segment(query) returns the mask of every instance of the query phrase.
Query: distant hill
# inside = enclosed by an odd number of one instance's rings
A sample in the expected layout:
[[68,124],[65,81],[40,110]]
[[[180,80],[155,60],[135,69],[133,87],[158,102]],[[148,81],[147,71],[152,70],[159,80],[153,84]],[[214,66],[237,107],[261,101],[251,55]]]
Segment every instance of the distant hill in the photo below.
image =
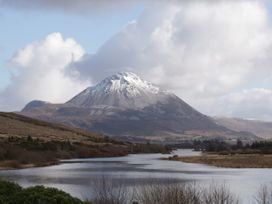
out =
[[250,132],[261,138],[266,139],[272,139],[272,122],[268,122],[255,120],[249,120],[237,118],[231,118],[219,117],[215,117],[214,120],[218,125],[225,126],[225,127],[235,131],[245,131]]
[[67,102],[62,104],[52,104],[40,101],[33,101],[26,105],[21,114],[48,121],[56,122],[82,128],[88,130],[102,133],[110,136],[128,138],[140,138],[152,140],[169,141],[176,141],[184,139],[203,138],[244,139],[254,139],[258,138],[254,134],[247,132],[239,132],[231,130],[217,124],[209,117],[199,112],[174,94],[164,90],[142,79],[134,73],[126,72],[122,72],[106,78],[96,85],[88,88],[84,90]]
[[90,132],[77,128],[72,128],[64,125],[51,123],[38,120],[34,119],[14,113],[8,113],[0,112],[0,136],[3,137],[7,136],[26,137],[30,136],[34,138],[38,138],[46,141],[51,140],[63,141],[80,142],[84,142],[84,141],[88,142],[92,141],[93,142],[103,142],[104,138],[101,134],[94,133]]

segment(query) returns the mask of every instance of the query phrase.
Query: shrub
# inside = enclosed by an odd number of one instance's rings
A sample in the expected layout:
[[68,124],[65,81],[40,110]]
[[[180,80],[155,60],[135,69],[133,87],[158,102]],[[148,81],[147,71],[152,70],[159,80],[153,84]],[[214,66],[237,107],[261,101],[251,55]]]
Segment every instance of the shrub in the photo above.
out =
[[50,204],[83,204],[83,202],[76,198],[71,197],[69,194],[57,189],[53,188],[46,188],[42,186],[38,186],[34,187],[28,188],[16,194],[16,195],[13,200],[10,204]]
[[22,191],[22,188],[18,185],[14,183],[8,181],[0,180],[0,202],[1,204],[4,203],[10,203],[12,200],[14,195],[17,194],[17,193]]
[[30,188],[23,189],[18,185],[11,182],[5,181],[0,181],[0,204],[85,204],[82,201],[69,195],[69,194],[57,189],[53,188],[47,188],[43,186],[30,187]]

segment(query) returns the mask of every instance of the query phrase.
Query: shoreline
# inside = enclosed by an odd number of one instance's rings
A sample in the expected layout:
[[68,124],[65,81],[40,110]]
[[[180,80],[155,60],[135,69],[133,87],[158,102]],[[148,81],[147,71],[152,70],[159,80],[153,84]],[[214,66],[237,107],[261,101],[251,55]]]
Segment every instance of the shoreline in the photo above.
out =
[[217,167],[226,168],[272,168],[272,154],[237,154],[221,155],[212,153],[207,153],[197,156],[174,156],[167,158],[168,160],[173,161],[178,161],[187,163],[204,164]]
[[163,153],[170,152],[170,149],[162,145],[154,144],[132,143],[112,140],[108,138],[102,138],[99,142],[88,141],[74,142],[53,140],[47,141],[29,136],[26,138],[22,137],[8,136],[10,137],[0,138],[0,170],[17,169],[21,169],[48,166],[59,164],[61,160],[66,159],[95,158],[125,156],[129,154],[146,153]]
[[42,163],[36,164],[35,163],[21,164],[16,161],[12,160],[14,161],[1,161],[0,164],[0,171],[5,170],[16,170],[32,168],[44,167],[58,165],[61,163],[60,160],[49,162]]
[[128,152],[125,154],[112,154],[106,155],[108,154],[103,155],[99,154],[94,156],[93,155],[88,157],[80,157],[60,158],[55,158],[55,160],[36,163],[27,163],[25,164],[20,162],[16,160],[8,160],[0,161],[0,171],[5,170],[18,170],[22,169],[35,168],[53,166],[58,165],[62,163],[61,160],[83,159],[94,158],[107,158],[124,157],[130,154],[148,154],[159,153],[163,154],[168,153],[170,152],[162,151],[143,151],[139,152],[135,151],[137,152]]

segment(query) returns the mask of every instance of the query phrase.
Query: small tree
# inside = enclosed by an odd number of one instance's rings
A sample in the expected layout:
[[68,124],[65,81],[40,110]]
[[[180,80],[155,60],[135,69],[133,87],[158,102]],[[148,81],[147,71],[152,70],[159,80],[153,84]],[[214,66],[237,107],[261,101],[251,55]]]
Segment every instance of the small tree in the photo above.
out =
[[242,149],[243,147],[243,142],[239,139],[237,139],[236,148],[238,149]]

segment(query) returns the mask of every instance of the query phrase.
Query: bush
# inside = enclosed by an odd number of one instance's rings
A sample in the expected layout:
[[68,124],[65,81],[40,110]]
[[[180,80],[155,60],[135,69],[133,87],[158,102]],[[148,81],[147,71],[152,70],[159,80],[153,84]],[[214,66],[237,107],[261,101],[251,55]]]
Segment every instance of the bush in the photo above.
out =
[[53,188],[48,188],[41,186],[32,187],[24,189],[22,189],[19,185],[6,181],[0,181],[0,204],[85,204],[82,201],[69,195],[69,194],[57,189]]
[[24,190],[17,194],[11,203],[12,204],[50,204],[82,204],[83,202],[76,198],[71,197],[70,195],[62,191],[58,190],[54,188],[46,188],[42,186],[35,186],[37,187],[32,187]]
[[11,182],[7,181],[0,180],[0,204],[4,203],[6,204],[10,203],[13,199],[13,196],[19,192],[23,191],[22,190],[22,188],[18,185]]

